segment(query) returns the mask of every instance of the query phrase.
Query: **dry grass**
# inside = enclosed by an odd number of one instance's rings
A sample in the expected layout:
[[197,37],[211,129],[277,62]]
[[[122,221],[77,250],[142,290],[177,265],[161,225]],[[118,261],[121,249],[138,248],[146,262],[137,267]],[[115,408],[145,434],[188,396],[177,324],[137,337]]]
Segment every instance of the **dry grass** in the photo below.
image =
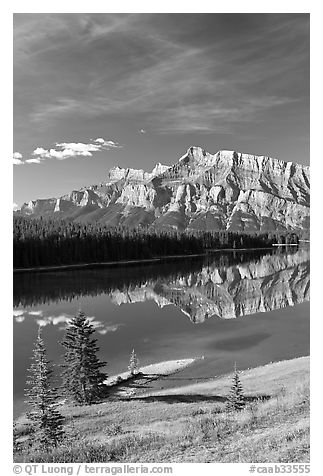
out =
[[[17,423],[18,431],[27,441],[21,444],[21,450],[15,453],[15,461],[20,462],[166,462],[170,463],[185,462],[309,462],[309,357],[273,364],[244,372],[240,377],[246,393],[251,398],[244,410],[240,412],[226,412],[223,396],[227,389],[228,378],[223,378],[209,383],[208,394],[204,384],[196,385],[187,392],[189,398],[187,402],[178,402],[173,389],[163,394],[159,393],[147,399],[124,401],[109,401],[89,407],[61,407],[66,417],[67,440],[60,448],[47,452],[41,452],[28,448],[28,432],[21,418]],[[260,395],[266,395],[268,399],[260,401],[255,398]],[[180,395],[184,395],[185,388],[180,388]],[[194,402],[194,395],[199,397]]]

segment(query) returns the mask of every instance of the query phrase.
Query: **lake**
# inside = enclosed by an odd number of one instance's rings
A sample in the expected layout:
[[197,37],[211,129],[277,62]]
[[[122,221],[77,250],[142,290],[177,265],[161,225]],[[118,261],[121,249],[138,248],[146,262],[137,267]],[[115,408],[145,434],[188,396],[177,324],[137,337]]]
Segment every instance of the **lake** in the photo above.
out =
[[187,258],[146,265],[49,272],[18,273],[14,275],[14,415],[24,411],[23,395],[27,370],[39,326],[43,326],[43,336],[48,352],[48,358],[57,364],[61,362],[63,348],[59,343],[69,320],[80,308],[90,318],[97,331],[101,359],[107,362],[106,373],[112,375],[126,370],[133,347],[142,365],[168,360],[204,356],[197,363],[168,379],[166,385],[175,386],[231,372],[235,362],[240,370],[274,361],[309,355],[310,310],[309,306],[310,274],[309,248],[295,249],[260,250],[211,253],[204,257]]

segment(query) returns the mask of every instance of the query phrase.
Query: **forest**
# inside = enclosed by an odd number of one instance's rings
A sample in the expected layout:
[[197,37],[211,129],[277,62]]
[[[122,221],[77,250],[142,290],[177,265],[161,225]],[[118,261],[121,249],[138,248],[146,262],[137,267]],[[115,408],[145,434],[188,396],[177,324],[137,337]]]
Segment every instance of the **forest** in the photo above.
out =
[[284,233],[280,232],[251,234],[222,231],[203,232],[199,231],[181,232],[174,230],[158,230],[151,228],[126,229],[121,227],[112,228],[99,224],[83,224],[61,220],[55,220],[39,218],[35,219],[18,216],[14,216],[13,227],[13,268],[22,268],[90,263],[96,263],[113,261],[147,259],[167,256],[200,254],[213,249],[234,249],[270,247],[273,243],[294,244],[298,243],[298,237],[296,233]]

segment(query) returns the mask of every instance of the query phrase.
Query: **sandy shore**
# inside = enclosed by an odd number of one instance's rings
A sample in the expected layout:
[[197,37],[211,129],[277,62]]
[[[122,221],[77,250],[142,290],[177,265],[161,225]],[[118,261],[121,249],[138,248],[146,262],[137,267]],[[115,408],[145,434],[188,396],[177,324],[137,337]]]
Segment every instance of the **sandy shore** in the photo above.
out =
[[[152,364],[145,366],[139,367],[139,371],[146,376],[157,376],[155,375],[164,376],[169,375],[177,372],[182,370],[192,364],[196,361],[200,359],[200,358],[194,358],[175,360],[164,361]],[[109,377],[104,383],[109,386],[114,385],[119,377],[123,380],[127,380],[130,376],[130,372],[125,372]]]

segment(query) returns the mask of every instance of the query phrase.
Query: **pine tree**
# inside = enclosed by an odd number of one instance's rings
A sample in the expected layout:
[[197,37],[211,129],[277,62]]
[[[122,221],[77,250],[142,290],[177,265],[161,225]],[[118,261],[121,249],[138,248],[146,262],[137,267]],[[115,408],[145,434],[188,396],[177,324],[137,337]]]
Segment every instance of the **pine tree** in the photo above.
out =
[[130,371],[131,375],[134,375],[138,373],[139,371],[139,361],[137,357],[134,349],[133,349],[130,357],[128,369]]
[[103,382],[108,376],[99,370],[107,364],[104,362],[100,362],[96,355],[100,348],[96,345],[97,339],[92,338],[92,334],[96,331],[93,326],[82,311],[79,311],[78,315],[73,318],[69,323],[64,339],[61,343],[66,349],[64,360],[62,377],[63,379],[63,389],[66,396],[79,405],[90,404],[97,402],[100,398]]
[[242,410],[245,405],[245,400],[243,392],[243,388],[240,379],[239,374],[237,370],[236,364],[235,362],[234,370],[234,374],[232,380],[232,384],[229,395],[228,394],[227,401],[227,409],[230,410]]
[[57,396],[56,389],[51,388],[51,380],[53,371],[51,363],[46,359],[46,351],[42,337],[40,327],[38,334],[32,357],[32,363],[28,371],[29,375],[26,384],[25,394],[27,397],[27,402],[33,409],[26,415],[31,422],[34,440],[34,445],[42,447],[56,446],[64,435],[63,424],[63,417],[55,408]]

